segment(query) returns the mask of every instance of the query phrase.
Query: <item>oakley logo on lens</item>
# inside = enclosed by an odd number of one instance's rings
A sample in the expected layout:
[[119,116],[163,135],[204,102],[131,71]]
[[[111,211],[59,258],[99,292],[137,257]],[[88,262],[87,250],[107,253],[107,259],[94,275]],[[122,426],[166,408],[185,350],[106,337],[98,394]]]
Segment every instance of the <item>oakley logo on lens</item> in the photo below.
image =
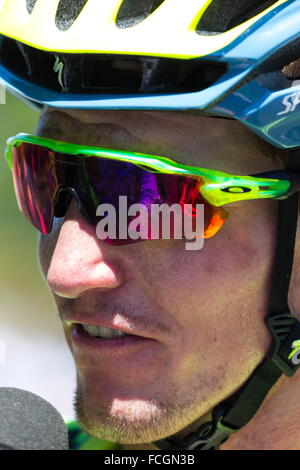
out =
[[295,111],[296,109],[300,103],[300,92],[296,92],[288,95],[283,98],[282,103],[285,107],[285,109],[277,114],[278,116],[281,115],[282,115]]
[[293,364],[295,365],[299,365],[300,363],[300,340],[297,340],[293,342],[291,347],[294,348],[293,350],[290,354],[288,358],[289,359],[291,359]]
[[97,237],[102,240],[129,240],[181,239],[191,241],[185,243],[185,250],[198,250],[202,248],[204,244],[204,204],[198,204],[194,205],[188,204],[174,204],[170,206],[167,204],[144,204],[138,203],[127,206],[127,196],[119,196],[119,206],[116,211],[116,206],[108,203],[105,203],[98,206],[96,213],[101,219],[96,228]]
[[236,194],[251,192],[251,189],[246,187],[242,187],[232,186],[233,187],[222,188],[220,189],[224,192]]

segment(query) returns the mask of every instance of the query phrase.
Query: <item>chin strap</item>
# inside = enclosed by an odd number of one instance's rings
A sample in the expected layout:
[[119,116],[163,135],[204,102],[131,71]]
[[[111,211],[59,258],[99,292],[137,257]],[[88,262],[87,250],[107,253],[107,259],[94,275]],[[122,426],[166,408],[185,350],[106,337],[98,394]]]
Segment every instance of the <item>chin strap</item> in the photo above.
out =
[[[159,448],[166,450],[218,450],[221,444],[227,440],[230,435],[236,432],[250,421],[261,405],[267,394],[283,372],[286,376],[292,376],[300,365],[299,355],[293,354],[294,342],[300,339],[300,322],[289,312],[288,301],[288,292],[293,262],[295,241],[297,227],[299,191],[286,199],[279,201],[278,208],[277,235],[277,241],[275,261],[269,304],[269,315],[265,320],[272,336],[272,342],[271,347],[265,359],[256,369],[244,385],[235,393],[213,409],[211,421],[201,425],[197,431],[190,434],[181,441],[174,436],[153,443]],[[288,169],[295,172],[300,170],[300,149],[290,150]]]

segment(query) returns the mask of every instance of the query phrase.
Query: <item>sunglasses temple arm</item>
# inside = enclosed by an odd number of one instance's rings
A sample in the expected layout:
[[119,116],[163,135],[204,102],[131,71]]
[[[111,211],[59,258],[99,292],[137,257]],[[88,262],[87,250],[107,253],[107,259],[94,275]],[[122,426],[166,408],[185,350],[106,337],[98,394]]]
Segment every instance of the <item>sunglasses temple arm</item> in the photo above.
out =
[[290,181],[291,183],[290,187],[286,193],[281,196],[274,198],[279,200],[286,199],[296,193],[300,191],[300,172],[291,171],[285,170],[277,170],[273,171],[253,174],[250,176],[257,178],[266,178]]

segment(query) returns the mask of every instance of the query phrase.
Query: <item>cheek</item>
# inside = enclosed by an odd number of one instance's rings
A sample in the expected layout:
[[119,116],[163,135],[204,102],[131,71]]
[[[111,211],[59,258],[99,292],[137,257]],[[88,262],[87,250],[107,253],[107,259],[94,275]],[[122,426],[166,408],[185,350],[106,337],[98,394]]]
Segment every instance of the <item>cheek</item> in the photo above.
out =
[[274,256],[275,238],[275,230],[276,206],[273,204],[265,206],[262,212],[259,207],[252,209],[246,206],[247,212],[238,208],[232,210],[228,220],[218,234],[212,238],[205,240],[203,249],[195,251],[189,251],[184,249],[184,242],[171,240],[165,249],[160,245],[160,249],[156,251],[148,244],[144,244],[143,256],[137,267],[140,271],[142,278],[147,279],[148,284],[153,287],[159,300],[173,307],[179,306],[185,310],[189,309],[189,305],[199,305],[205,307],[210,304],[224,305],[228,300],[232,301],[239,298],[249,291],[264,289],[269,281]]
[[[229,359],[232,356],[244,358],[251,355],[254,363],[260,354],[268,347],[269,335],[263,321],[267,309],[275,246],[275,235],[276,207],[275,203],[250,206],[251,202],[244,206],[248,211],[236,207],[219,233],[211,239],[205,241],[204,249],[193,252],[184,250],[184,244],[179,241],[170,241],[167,248],[155,251],[145,244],[142,261],[136,265],[141,279],[145,279],[152,290],[153,300],[172,315],[179,326],[176,345],[186,352],[197,349],[197,355],[205,360],[215,356],[216,362],[225,349]],[[228,350],[228,339],[233,339],[232,343]],[[195,360],[196,352],[191,360]]]

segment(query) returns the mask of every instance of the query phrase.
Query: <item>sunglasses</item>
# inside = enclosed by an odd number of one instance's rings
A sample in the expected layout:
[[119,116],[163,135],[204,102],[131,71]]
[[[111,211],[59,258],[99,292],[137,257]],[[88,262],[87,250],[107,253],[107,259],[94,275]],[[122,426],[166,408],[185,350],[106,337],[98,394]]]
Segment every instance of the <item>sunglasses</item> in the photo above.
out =
[[[228,213],[220,206],[239,201],[267,198],[280,199],[288,197],[292,184],[292,176],[288,171],[282,170],[249,176],[237,176],[214,170],[182,165],[168,158],[145,154],[84,146],[23,134],[19,134],[7,140],[6,157],[13,173],[14,186],[19,207],[23,214],[42,234],[51,233],[54,217],[64,217],[72,199],[76,199],[81,212],[90,224],[96,224],[99,219],[97,209],[100,204],[111,204],[118,212],[119,196],[126,196],[128,204],[144,204],[149,210],[152,204],[166,204],[170,207],[174,204],[179,204],[183,211],[186,204],[191,208],[190,217],[195,218],[198,213],[196,204],[202,204],[204,209],[204,238],[210,238],[218,232],[228,217]],[[133,242],[127,239],[110,240],[108,236],[106,242],[113,244],[125,244]],[[148,238],[152,240],[151,233]]]

